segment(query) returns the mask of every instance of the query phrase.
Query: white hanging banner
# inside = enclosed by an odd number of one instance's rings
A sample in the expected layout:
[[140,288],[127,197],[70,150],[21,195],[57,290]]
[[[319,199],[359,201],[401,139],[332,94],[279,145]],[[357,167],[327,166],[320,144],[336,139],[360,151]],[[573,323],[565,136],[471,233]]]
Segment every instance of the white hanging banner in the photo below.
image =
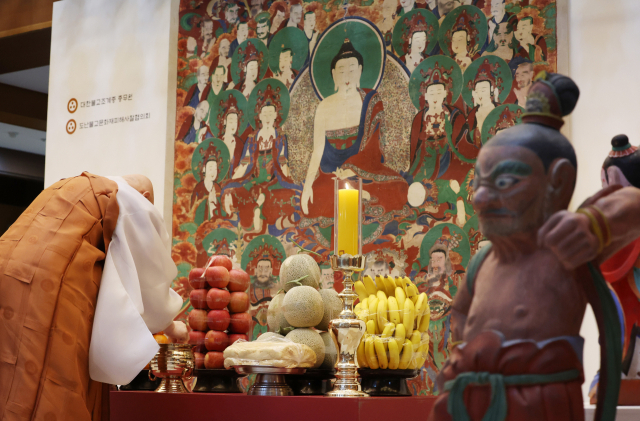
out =
[[62,178],[79,175],[83,171],[105,176],[141,173],[150,178],[154,185],[156,206],[170,228],[173,191],[173,175],[177,66],[177,37],[179,0],[65,0],[54,3],[53,11],[46,154],[45,187]]

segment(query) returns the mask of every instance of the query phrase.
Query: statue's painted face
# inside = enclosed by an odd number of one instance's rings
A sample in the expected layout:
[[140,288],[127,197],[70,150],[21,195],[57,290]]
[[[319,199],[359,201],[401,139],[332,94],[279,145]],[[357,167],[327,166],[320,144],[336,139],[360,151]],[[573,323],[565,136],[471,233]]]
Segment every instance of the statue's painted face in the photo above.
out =
[[230,44],[229,40],[225,39],[223,39],[220,43],[219,48],[219,52],[220,56],[227,58],[229,53],[230,48]]
[[217,179],[218,173],[218,165],[216,161],[210,161],[206,163],[205,170],[205,180],[211,181],[215,181]]
[[454,54],[461,54],[465,55],[468,53],[469,37],[466,31],[458,31],[453,34],[451,40],[451,47]]
[[446,257],[444,252],[439,251],[435,251],[431,254],[430,261],[430,266],[433,273],[438,274],[444,274],[445,272]]
[[259,39],[264,39],[268,37],[269,28],[268,25],[268,21],[263,21],[265,22],[258,23],[256,28],[256,32]]
[[246,23],[242,23],[238,25],[237,36],[238,43],[240,44],[245,41],[248,37],[249,30],[248,28],[248,24]]
[[238,126],[238,115],[234,113],[232,113],[227,115],[226,119],[225,130],[225,134],[229,134],[232,135],[236,134]]
[[613,185],[620,185],[624,187],[628,187],[632,185],[627,179],[622,172],[619,167],[611,165],[606,170],[606,177],[605,174],[605,168],[601,169],[601,179],[603,188]]
[[279,68],[280,72],[285,72],[283,71],[291,70],[292,64],[292,54],[290,50],[286,50],[288,51],[282,51],[279,58]]
[[315,13],[309,13],[304,15],[304,28],[305,32],[310,32],[314,30],[316,25],[316,17]]
[[479,81],[472,92],[472,96],[474,100],[476,105],[480,105],[481,106],[490,104],[492,99],[493,91],[490,81]]
[[492,0],[491,3],[491,12],[494,17],[498,17],[499,18],[503,16],[505,12],[505,0]]
[[524,147],[504,145],[500,146],[493,146],[489,143],[481,149],[476,166],[476,173],[474,183],[474,191],[473,204],[478,214],[480,230],[491,242],[497,237],[508,237],[538,229],[544,222],[544,208],[548,186],[547,177],[542,161],[534,152]]
[[435,84],[437,85],[432,85],[428,87],[425,94],[425,98],[430,108],[435,107],[440,107],[444,102],[447,95],[446,89],[445,89],[444,85],[440,84]]
[[209,70],[206,66],[202,66],[198,69],[197,80],[199,85],[203,85],[207,83],[209,75],[208,76]]
[[300,5],[295,5],[290,7],[290,20],[297,25],[298,24],[299,24],[302,18],[302,6]]
[[494,38],[495,42],[498,47],[504,47],[508,45],[510,40],[513,36],[512,33],[508,33],[508,23],[501,23],[496,27],[496,31],[494,33]]
[[255,83],[256,79],[257,81],[259,68],[257,60],[253,60],[248,63],[246,68],[247,80],[254,81]]
[[412,36],[410,49],[411,53],[423,53],[426,47],[427,37],[425,32],[415,32]]
[[519,66],[516,70],[515,75],[516,82],[517,88],[521,90],[529,87],[532,85],[533,77],[533,66],[527,63]]
[[337,62],[335,67],[332,71],[332,74],[336,88],[339,90],[354,88],[358,86],[362,72],[362,67],[358,62],[357,58],[351,56],[350,58],[342,59]]
[[259,118],[264,128],[265,127],[273,127],[275,123],[277,117],[277,113],[275,108],[273,105],[269,105],[262,108],[259,115]]
[[532,36],[532,29],[533,29],[531,20],[526,19],[528,20],[523,20],[518,23],[516,33],[515,31],[515,36],[518,41],[521,42],[526,38]]

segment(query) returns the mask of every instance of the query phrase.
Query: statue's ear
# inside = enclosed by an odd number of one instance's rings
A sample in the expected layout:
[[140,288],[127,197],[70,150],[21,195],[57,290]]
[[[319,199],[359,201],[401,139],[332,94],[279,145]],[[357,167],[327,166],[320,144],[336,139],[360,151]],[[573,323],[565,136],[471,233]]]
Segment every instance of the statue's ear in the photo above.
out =
[[570,202],[575,187],[576,179],[576,169],[572,163],[566,158],[558,158],[552,162],[547,172],[549,181],[549,189],[550,197],[557,210],[566,209]]

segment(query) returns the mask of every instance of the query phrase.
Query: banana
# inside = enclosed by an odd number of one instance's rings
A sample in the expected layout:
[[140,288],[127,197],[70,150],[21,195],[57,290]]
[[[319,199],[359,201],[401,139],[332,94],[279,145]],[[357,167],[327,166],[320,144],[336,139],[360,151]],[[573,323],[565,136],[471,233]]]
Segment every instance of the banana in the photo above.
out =
[[381,336],[382,339],[389,338],[394,333],[395,329],[396,326],[392,323],[387,323],[385,326]]
[[411,336],[413,332],[414,318],[415,311],[414,309],[414,305],[411,299],[407,298],[404,305],[403,312],[403,324],[405,328],[407,337]]
[[395,288],[395,281],[389,276],[383,278],[383,281],[385,286],[385,290],[387,294],[387,296],[391,296],[394,294]]
[[376,319],[378,300],[378,298],[373,295],[370,295],[368,301],[369,307],[369,311],[368,320],[374,320]]
[[429,328],[430,318],[430,310],[428,305],[427,305],[424,313],[421,319],[419,324],[418,329],[421,332],[427,332]]
[[388,343],[389,357],[389,361],[388,368],[391,369],[398,369],[399,365],[399,358],[400,356],[398,343],[394,340],[390,340]]
[[401,320],[401,322],[403,317],[402,314],[406,297],[406,295],[403,288],[397,287],[395,291],[395,296],[398,304],[398,308],[400,312],[400,316]]
[[410,296],[418,296],[420,294],[418,289],[416,285],[412,283],[407,287],[409,288],[413,291],[413,295]]
[[367,295],[376,295],[376,285],[371,278],[372,277],[368,275],[361,279],[364,286],[367,291]]
[[424,312],[424,308],[429,305],[428,304],[427,294],[423,292],[418,297],[415,307],[415,312],[416,324],[415,323],[416,330],[420,324],[421,318]]
[[412,344],[410,340],[409,339],[405,339],[402,349],[402,353],[399,364],[399,369],[407,369],[412,358],[413,354]]
[[403,345],[405,338],[406,331],[404,325],[402,324],[397,324],[395,328],[395,337],[394,335],[395,341],[396,341],[399,348]]
[[393,323],[397,325],[401,322],[400,313],[399,309],[398,308],[398,303],[395,297],[394,296],[390,296],[387,301],[388,307],[389,320]]
[[376,334],[376,324],[375,320],[370,320],[366,322],[367,332],[367,334],[374,335]]
[[361,310],[361,304],[359,303],[354,306],[354,313],[355,311],[356,315],[360,315],[359,314]]
[[386,350],[383,342],[380,337],[374,337],[374,345],[377,358],[380,369],[388,369],[388,360]]
[[[387,302],[386,298],[378,300],[377,313],[377,325],[378,331],[382,331],[388,322],[387,307]],[[380,333],[382,332],[377,332]]]
[[380,291],[386,292],[386,291],[383,279],[384,278],[379,275],[375,277],[375,282],[377,290]]
[[374,347],[374,336],[370,336],[366,338],[365,347],[365,352],[369,368],[374,369],[378,369],[379,367]]
[[419,331],[415,330],[412,335],[410,339],[412,343],[413,351],[414,353],[418,351],[418,349],[421,345],[421,334]]
[[369,295],[363,282],[361,281],[357,281],[354,285],[355,291],[358,295],[361,302],[369,296]]
[[379,300],[386,300],[387,298],[387,296],[385,292],[381,290],[377,292],[376,296],[378,299]]
[[397,276],[394,280],[396,288],[397,287],[403,288],[402,278],[398,277]]
[[405,292],[406,295],[409,296],[408,293],[409,287],[412,283],[410,279],[409,278],[405,276],[402,281],[403,283],[403,288]]
[[363,338],[360,343],[357,349],[357,362],[359,367],[368,367],[368,362],[366,357],[365,348],[365,341]]

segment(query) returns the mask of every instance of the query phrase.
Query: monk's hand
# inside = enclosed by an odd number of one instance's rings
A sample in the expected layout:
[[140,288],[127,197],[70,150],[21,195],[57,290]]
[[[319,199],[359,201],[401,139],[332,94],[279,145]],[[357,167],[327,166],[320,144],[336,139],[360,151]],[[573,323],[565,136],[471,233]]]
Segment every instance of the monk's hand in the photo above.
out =
[[575,213],[567,211],[560,211],[551,216],[538,231],[538,246],[548,248],[554,252],[564,267],[569,270],[573,270],[581,265],[593,260],[597,257],[600,244],[598,238],[591,232],[591,224],[587,216],[579,213]]
[[188,330],[184,322],[178,321],[174,321],[171,325],[164,330],[164,333],[171,339],[173,343],[185,343],[189,340],[189,335]]

